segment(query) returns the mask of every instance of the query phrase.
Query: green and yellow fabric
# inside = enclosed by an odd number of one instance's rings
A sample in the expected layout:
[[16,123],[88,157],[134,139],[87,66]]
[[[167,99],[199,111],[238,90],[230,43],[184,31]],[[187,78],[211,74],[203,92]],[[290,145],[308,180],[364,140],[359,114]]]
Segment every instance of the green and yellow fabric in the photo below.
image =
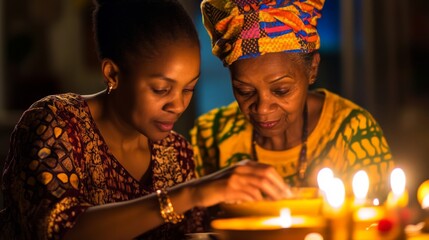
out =
[[[351,179],[358,170],[365,169],[370,177],[371,186],[370,193],[387,193],[390,173],[393,167],[392,155],[379,125],[370,113],[350,101],[324,89],[315,90],[324,93],[325,97],[324,105],[319,122],[308,138],[307,146],[308,166],[306,174],[309,184],[316,186],[317,172],[324,167],[330,167],[336,176],[340,177],[345,183],[347,188],[351,189]],[[195,156],[197,173],[202,176],[226,167],[244,159],[250,159],[252,155],[252,126],[241,112],[237,103],[233,102],[228,106],[215,109],[199,117],[194,127],[191,131],[191,139]],[[255,145],[259,161],[274,166],[287,182],[293,186],[297,180],[297,166],[301,145],[282,151],[270,151]]]

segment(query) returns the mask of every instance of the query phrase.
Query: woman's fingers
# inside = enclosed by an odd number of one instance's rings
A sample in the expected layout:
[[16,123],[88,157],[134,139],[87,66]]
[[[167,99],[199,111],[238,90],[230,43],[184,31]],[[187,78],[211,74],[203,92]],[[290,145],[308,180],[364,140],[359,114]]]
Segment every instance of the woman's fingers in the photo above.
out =
[[239,164],[236,169],[236,173],[249,177],[249,184],[251,184],[263,191],[268,198],[276,200],[291,196],[292,194],[290,187],[286,184],[282,178],[278,173],[272,166],[251,161],[250,162],[246,161],[246,162]]
[[201,204],[204,206],[209,206],[221,202],[237,202],[260,201],[264,199],[277,200],[287,197],[291,195],[291,191],[289,186],[285,184],[282,178],[272,166],[251,161],[242,161],[240,163],[207,176],[197,181],[200,187],[198,187],[200,194],[196,195],[201,199]]
[[233,174],[227,181],[226,193],[226,197],[228,200],[239,201],[259,201],[263,199],[263,195],[259,188],[254,182],[258,180],[253,177],[246,176],[239,174]]

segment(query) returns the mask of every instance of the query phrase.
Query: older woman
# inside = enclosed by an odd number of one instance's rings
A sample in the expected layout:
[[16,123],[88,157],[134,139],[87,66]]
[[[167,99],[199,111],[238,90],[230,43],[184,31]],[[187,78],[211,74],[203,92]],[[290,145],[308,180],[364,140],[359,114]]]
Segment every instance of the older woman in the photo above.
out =
[[191,133],[198,173],[205,175],[244,159],[249,159],[273,165],[291,186],[315,186],[317,172],[323,167],[329,167],[347,183],[357,170],[365,169],[371,178],[371,193],[384,193],[387,187],[388,179],[386,175],[393,166],[391,152],[378,123],[367,111],[354,103],[325,89],[308,90],[309,86],[314,83],[317,77],[320,56],[318,52],[320,40],[316,27],[325,0],[294,0],[290,1],[278,0],[204,0],[201,5],[204,24],[212,40],[212,51],[229,68],[233,90],[236,101],[227,106],[215,109],[199,117]]

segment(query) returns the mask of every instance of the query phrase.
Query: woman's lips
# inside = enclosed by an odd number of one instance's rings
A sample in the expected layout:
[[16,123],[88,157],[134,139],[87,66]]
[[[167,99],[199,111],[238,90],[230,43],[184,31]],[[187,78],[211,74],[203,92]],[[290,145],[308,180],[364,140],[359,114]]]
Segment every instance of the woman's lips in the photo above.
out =
[[155,123],[157,127],[157,128],[161,130],[162,131],[167,132],[172,130],[174,126],[174,122],[157,122]]
[[256,123],[259,127],[268,129],[271,128],[275,127],[279,122],[280,121],[266,121],[264,122],[256,122]]

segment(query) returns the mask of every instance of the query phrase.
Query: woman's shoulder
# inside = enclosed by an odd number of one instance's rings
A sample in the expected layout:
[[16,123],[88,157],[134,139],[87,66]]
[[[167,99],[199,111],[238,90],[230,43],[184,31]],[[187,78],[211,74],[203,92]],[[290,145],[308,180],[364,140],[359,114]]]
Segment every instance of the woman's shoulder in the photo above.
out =
[[332,92],[325,89],[318,89],[317,91],[325,93],[325,100],[323,108],[322,115],[321,119],[329,120],[331,122],[334,120],[342,124],[343,125],[347,123],[355,125],[356,124],[360,124],[363,122],[376,122],[374,118],[370,112],[356,103],[335,93]]
[[63,94],[49,95],[38,100],[33,103],[28,109],[24,111],[17,125],[28,125],[37,124],[38,120],[49,122],[56,121],[68,121],[75,117],[83,118],[88,116],[90,112],[86,111],[86,104],[84,100],[80,95],[73,93],[65,93]]
[[323,111],[332,114],[347,114],[351,112],[357,112],[365,114],[369,114],[369,112],[365,109],[356,103],[338,94],[325,89],[318,89],[314,91],[322,93],[326,96],[325,97]]
[[58,109],[62,110],[66,107],[68,106],[72,106],[79,107],[83,105],[85,101],[84,100],[81,96],[81,95],[74,93],[61,93],[63,94],[58,94],[46,96],[38,100],[31,105],[28,110],[43,108],[48,107],[55,110]]

